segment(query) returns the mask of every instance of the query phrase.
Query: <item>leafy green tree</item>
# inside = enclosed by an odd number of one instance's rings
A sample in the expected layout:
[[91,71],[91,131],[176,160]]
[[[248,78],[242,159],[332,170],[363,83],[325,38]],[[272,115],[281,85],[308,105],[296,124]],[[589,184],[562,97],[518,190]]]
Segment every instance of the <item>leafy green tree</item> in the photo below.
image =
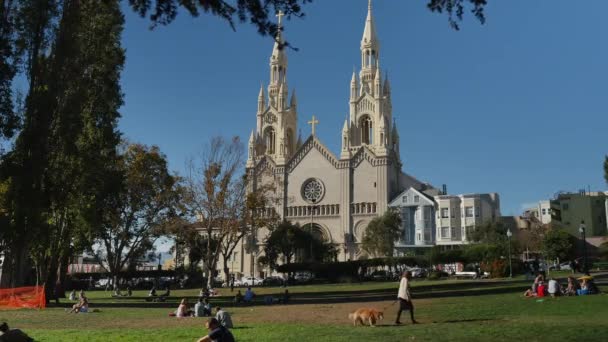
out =
[[372,256],[380,257],[389,256],[393,256],[394,251],[395,241],[398,240],[401,234],[401,218],[398,211],[394,210],[389,210],[382,215],[382,216],[374,218],[368,225],[365,231],[362,241],[362,249]]
[[[128,0],[132,8],[142,16],[148,16],[154,25],[161,24],[167,24],[174,20],[180,8],[185,10],[193,16],[197,17],[202,12],[216,16],[228,22],[234,30],[236,21],[248,22],[255,26],[261,35],[276,35],[277,27],[273,17],[275,13],[281,10],[288,16],[303,17],[302,5],[312,2],[312,0],[211,0],[204,1],[196,0]],[[451,27],[458,30],[466,8],[470,6],[470,11],[481,23],[485,23],[484,9],[488,0],[427,0],[427,7],[433,12],[446,13]]]
[[264,256],[260,261],[275,269],[280,264],[290,264],[295,261],[297,256],[301,256],[301,261],[305,261],[326,262],[335,260],[337,252],[332,243],[326,243],[310,231],[288,221],[282,221],[276,228],[272,229],[265,241]]
[[558,259],[563,260],[570,260],[575,256],[576,238],[563,230],[557,229],[552,229],[547,232],[543,240],[543,252],[546,258],[552,260]]
[[121,172],[121,185],[116,193],[109,197],[104,207],[102,223],[89,243],[92,248],[98,247],[93,251],[100,264],[110,272],[114,277],[127,266],[129,262],[142,258],[152,247],[155,241],[166,232],[167,228],[179,214],[176,210],[181,200],[178,189],[179,179],[168,172],[166,156],[155,146],[149,147],[138,144],[131,144],[124,147],[124,153],[120,156],[118,168]]
[[[11,138],[20,124],[20,119],[13,106],[13,100],[12,81],[17,73],[18,59],[16,54],[15,41],[16,37],[15,26],[15,17],[17,8],[12,1],[2,1],[0,4],[0,141]],[[0,152],[2,152],[2,147],[0,147]]]

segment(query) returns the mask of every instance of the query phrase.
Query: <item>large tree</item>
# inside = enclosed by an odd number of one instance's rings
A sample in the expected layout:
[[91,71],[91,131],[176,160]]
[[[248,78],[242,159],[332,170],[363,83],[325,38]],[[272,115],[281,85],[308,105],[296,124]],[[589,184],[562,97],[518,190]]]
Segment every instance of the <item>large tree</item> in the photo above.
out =
[[186,177],[186,198],[185,203],[190,215],[200,227],[200,232],[206,237],[207,245],[203,260],[208,286],[212,286],[214,272],[221,254],[221,247],[224,239],[232,234],[234,227],[243,224],[241,219],[244,208],[244,189],[243,180],[240,174],[244,165],[244,147],[237,136],[228,141],[221,137],[214,137],[201,152],[198,158],[190,160]]
[[125,147],[120,157],[118,164],[121,179],[115,192],[107,200],[104,206],[102,223],[89,242],[94,249],[95,254],[101,265],[109,271],[115,279],[119,272],[133,262],[145,256],[148,251],[152,249],[154,243],[174,221],[179,215],[178,211],[180,199],[179,179],[168,171],[166,158],[156,146],[150,147],[138,144],[130,144]]
[[398,211],[394,210],[389,210],[382,215],[382,216],[374,218],[368,225],[365,231],[362,241],[361,248],[372,256],[382,257],[389,256],[393,256],[394,251],[395,241],[398,240],[402,232],[401,229],[401,219]]
[[550,229],[545,235],[543,242],[543,252],[546,258],[550,260],[560,259],[561,261],[572,259],[575,255],[576,238],[565,231],[560,229]]
[[267,264],[274,269],[280,264],[289,264],[295,261],[296,256],[301,256],[300,261],[312,261],[319,262],[334,261],[336,256],[336,251],[331,243],[326,243],[310,231],[288,221],[283,221],[271,230],[265,241],[264,254],[261,263]]
[[[36,266],[38,279],[47,284],[47,298],[51,298],[60,263],[66,265],[73,253],[84,248],[82,238],[100,218],[100,205],[109,188],[109,181],[116,158],[116,147],[121,138],[117,130],[118,108],[123,104],[119,81],[125,54],[119,43],[124,21],[117,1],[93,1],[71,0],[58,1],[30,0],[20,2],[19,12],[17,47],[24,59],[24,68],[30,84],[25,102],[23,126],[13,149],[4,160],[3,168],[11,179],[9,192],[14,218],[12,222],[14,252],[10,262],[19,269],[23,251],[28,251]],[[15,276],[17,284],[23,280]]]

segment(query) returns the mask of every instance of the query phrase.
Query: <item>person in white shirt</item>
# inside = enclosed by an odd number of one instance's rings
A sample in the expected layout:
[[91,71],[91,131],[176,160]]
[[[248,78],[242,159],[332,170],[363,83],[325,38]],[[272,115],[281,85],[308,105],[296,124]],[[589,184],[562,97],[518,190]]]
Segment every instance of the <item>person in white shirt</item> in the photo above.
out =
[[548,283],[548,293],[553,297],[560,295],[560,288],[559,284],[554,278],[550,278],[549,282]]
[[411,320],[413,324],[419,323],[414,319],[414,307],[411,298],[409,281],[411,280],[411,271],[407,271],[403,273],[400,283],[398,294],[399,307],[395,324],[403,324],[400,322],[400,318],[402,311],[406,310],[410,311]]

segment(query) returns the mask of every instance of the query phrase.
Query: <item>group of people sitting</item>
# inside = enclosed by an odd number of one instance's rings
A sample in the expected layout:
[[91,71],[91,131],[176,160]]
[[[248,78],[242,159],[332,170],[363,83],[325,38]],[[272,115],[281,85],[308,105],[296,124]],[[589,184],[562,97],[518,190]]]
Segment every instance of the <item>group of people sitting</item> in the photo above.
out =
[[166,287],[166,292],[160,295],[157,295],[156,289],[155,285],[150,291],[146,300],[146,301],[159,302],[163,302],[169,297],[171,292],[169,286]]
[[214,297],[215,296],[219,296],[219,292],[212,288],[203,287],[199,292],[199,297],[206,298]]
[[[191,309],[186,298],[181,300],[180,304],[177,309],[172,315],[179,317],[207,317],[212,316],[212,308],[208,298],[199,298],[198,302],[195,304],[193,309]],[[223,327],[229,328],[233,328],[232,320],[230,314],[222,309],[221,307],[217,306],[215,309],[215,319],[217,319]]]
[[[284,293],[277,296],[269,295],[264,296],[264,304],[286,304],[290,301],[290,297],[289,290],[285,289]],[[249,286],[243,295],[240,290],[238,290],[233,300],[234,304],[240,304],[242,303],[247,304],[252,302],[256,295]]]
[[116,285],[112,294],[112,297],[128,297],[132,296],[132,291],[130,287],[128,285],[125,293],[122,293],[119,287],[117,286]]
[[553,297],[560,296],[571,296],[595,294],[599,293],[599,290],[595,284],[591,276],[583,276],[577,281],[574,277],[570,276],[567,279],[567,284],[565,287],[554,278],[552,276],[546,284],[544,274],[538,274],[535,279],[531,289],[526,290],[524,294],[525,297],[542,297],[549,296]]

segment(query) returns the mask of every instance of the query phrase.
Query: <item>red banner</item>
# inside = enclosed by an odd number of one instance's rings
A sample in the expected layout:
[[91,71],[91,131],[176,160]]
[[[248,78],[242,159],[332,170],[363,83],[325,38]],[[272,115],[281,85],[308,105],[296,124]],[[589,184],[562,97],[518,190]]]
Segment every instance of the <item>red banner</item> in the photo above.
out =
[[44,286],[34,286],[30,287],[8,288],[0,289],[0,309],[15,308],[45,308],[46,304]]

